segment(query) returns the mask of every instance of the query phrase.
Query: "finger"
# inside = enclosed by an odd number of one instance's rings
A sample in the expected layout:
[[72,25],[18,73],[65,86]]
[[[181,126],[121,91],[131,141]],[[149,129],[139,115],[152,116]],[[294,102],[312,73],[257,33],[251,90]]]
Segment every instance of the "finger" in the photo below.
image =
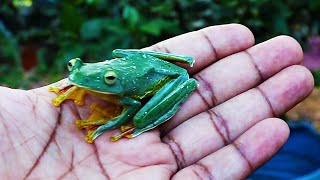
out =
[[191,179],[243,179],[252,173],[256,169],[273,156],[287,140],[289,133],[289,128],[285,122],[279,119],[267,119],[257,124],[242,135],[233,143],[206,157],[194,164],[183,169],[176,174],[172,179],[181,179],[184,177],[188,177]]
[[157,51],[176,54],[187,55],[194,57],[196,61],[193,67],[183,66],[192,74],[200,70],[218,60],[229,55],[246,49],[250,47],[254,44],[254,37],[252,33],[249,29],[242,25],[236,24],[230,24],[226,25],[213,26],[196,31],[188,33],[163,41],[144,49],[144,50]]
[[176,115],[162,127],[163,134],[169,131],[185,120],[197,114],[213,107],[243,92],[256,86],[273,75],[285,68],[292,65],[301,63],[303,55],[302,49],[296,40],[287,36],[279,36],[263,43],[259,44],[244,51],[225,58],[203,70],[194,76],[199,81],[200,85],[187,101],[183,105]]
[[308,95],[313,90],[313,78],[310,72],[306,68],[296,65],[287,68],[282,71],[255,88],[245,92],[225,102],[186,121],[168,133],[162,140],[170,146],[176,152],[176,156],[180,166],[185,167],[195,162],[211,153],[232,142],[256,123],[266,118],[278,116],[282,114],[291,108]]

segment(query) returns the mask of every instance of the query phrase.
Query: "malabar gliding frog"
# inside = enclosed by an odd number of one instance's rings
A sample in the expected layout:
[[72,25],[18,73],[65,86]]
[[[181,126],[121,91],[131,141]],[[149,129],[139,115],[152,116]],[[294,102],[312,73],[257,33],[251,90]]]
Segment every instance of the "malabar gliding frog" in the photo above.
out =
[[[106,131],[120,127],[122,132],[121,134],[110,137],[113,142],[124,136],[128,138],[133,138],[144,132],[156,127],[172,117],[177,111],[181,105],[198,86],[197,81],[189,76],[186,70],[170,62],[177,62],[186,63],[192,66],[194,62],[193,58],[189,56],[183,56],[157,52],[134,50],[122,50],[118,49],[113,51],[113,55],[114,59],[96,63],[85,63],[78,58],[69,61],[68,66],[70,73],[69,78],[70,84],[85,90],[94,96],[101,97],[110,95],[117,98],[112,98],[112,102],[123,107],[121,114],[109,120],[94,121],[86,120],[82,120],[76,124],[81,128],[92,126],[99,126],[87,135],[86,141],[91,142],[101,134]],[[130,126],[124,126],[131,118],[134,124]],[[107,101],[111,98],[101,98]]]

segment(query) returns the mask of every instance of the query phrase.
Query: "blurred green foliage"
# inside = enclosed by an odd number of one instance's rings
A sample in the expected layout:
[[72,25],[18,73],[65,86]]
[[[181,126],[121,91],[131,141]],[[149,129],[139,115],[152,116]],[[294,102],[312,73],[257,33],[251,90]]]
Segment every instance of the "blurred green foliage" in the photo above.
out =
[[312,74],[314,78],[314,83],[316,87],[319,87],[320,85],[320,71],[313,71]]
[[[213,25],[229,23],[240,23],[249,27],[256,36],[256,41],[260,42],[280,34],[286,34],[294,37],[304,45],[309,36],[319,34],[320,12],[320,1],[308,0],[303,1],[289,0],[279,0],[275,1],[265,0],[221,0],[217,1],[205,0],[137,0],[133,1],[127,0],[108,1],[100,0],[6,0],[0,4],[0,84],[5,84],[13,87],[28,88],[38,81],[52,82],[64,77],[68,60],[75,57],[80,57],[87,61],[99,61],[109,58],[113,49],[118,48],[141,48],[176,35]],[[24,70],[22,65],[28,61],[21,53],[21,49],[30,46],[35,47],[37,63],[31,72]]]

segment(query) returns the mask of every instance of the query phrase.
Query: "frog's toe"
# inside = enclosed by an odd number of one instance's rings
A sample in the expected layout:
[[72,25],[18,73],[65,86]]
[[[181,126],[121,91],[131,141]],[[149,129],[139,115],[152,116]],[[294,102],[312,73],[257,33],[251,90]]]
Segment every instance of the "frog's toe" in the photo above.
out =
[[98,103],[94,102],[90,105],[90,109],[89,107],[91,113],[94,113],[96,109],[100,108],[99,107]]
[[57,107],[61,105],[60,104],[63,102],[58,96],[57,98],[53,98],[51,101],[53,105]]
[[[110,141],[114,142],[117,141],[123,137],[125,137],[129,135],[131,134],[129,133],[132,133],[135,129],[135,128],[131,126],[130,128],[129,128],[125,131],[120,134],[115,135],[110,137]],[[127,127],[129,127],[128,125]]]
[[83,106],[85,104],[83,99],[75,99],[74,102],[77,106]]
[[134,138],[147,131],[154,128],[155,127],[151,125],[149,126],[148,126],[144,128],[140,129],[137,128],[134,130],[135,131],[130,134],[125,135],[125,137],[130,139]]
[[50,92],[56,92],[54,93],[59,94],[60,89],[54,86],[50,86],[48,90]]
[[77,127],[77,128],[82,129],[86,127],[82,124],[82,120],[76,120],[75,123]]
[[130,135],[125,135],[125,138],[131,139],[134,138],[132,134],[128,134]]
[[90,143],[90,144],[93,143],[94,139],[93,139],[92,135],[89,134],[84,138],[85,142]]
[[126,132],[126,131],[135,127],[134,125],[124,125],[120,127],[120,129],[121,133]]

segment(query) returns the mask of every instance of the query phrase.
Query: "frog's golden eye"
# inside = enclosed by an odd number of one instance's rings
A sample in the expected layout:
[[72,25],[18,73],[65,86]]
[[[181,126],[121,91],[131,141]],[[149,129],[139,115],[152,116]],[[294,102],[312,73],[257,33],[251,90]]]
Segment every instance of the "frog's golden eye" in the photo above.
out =
[[106,72],[106,73],[104,77],[106,84],[111,85],[113,85],[116,81],[117,76],[115,72],[113,71],[110,71]]

